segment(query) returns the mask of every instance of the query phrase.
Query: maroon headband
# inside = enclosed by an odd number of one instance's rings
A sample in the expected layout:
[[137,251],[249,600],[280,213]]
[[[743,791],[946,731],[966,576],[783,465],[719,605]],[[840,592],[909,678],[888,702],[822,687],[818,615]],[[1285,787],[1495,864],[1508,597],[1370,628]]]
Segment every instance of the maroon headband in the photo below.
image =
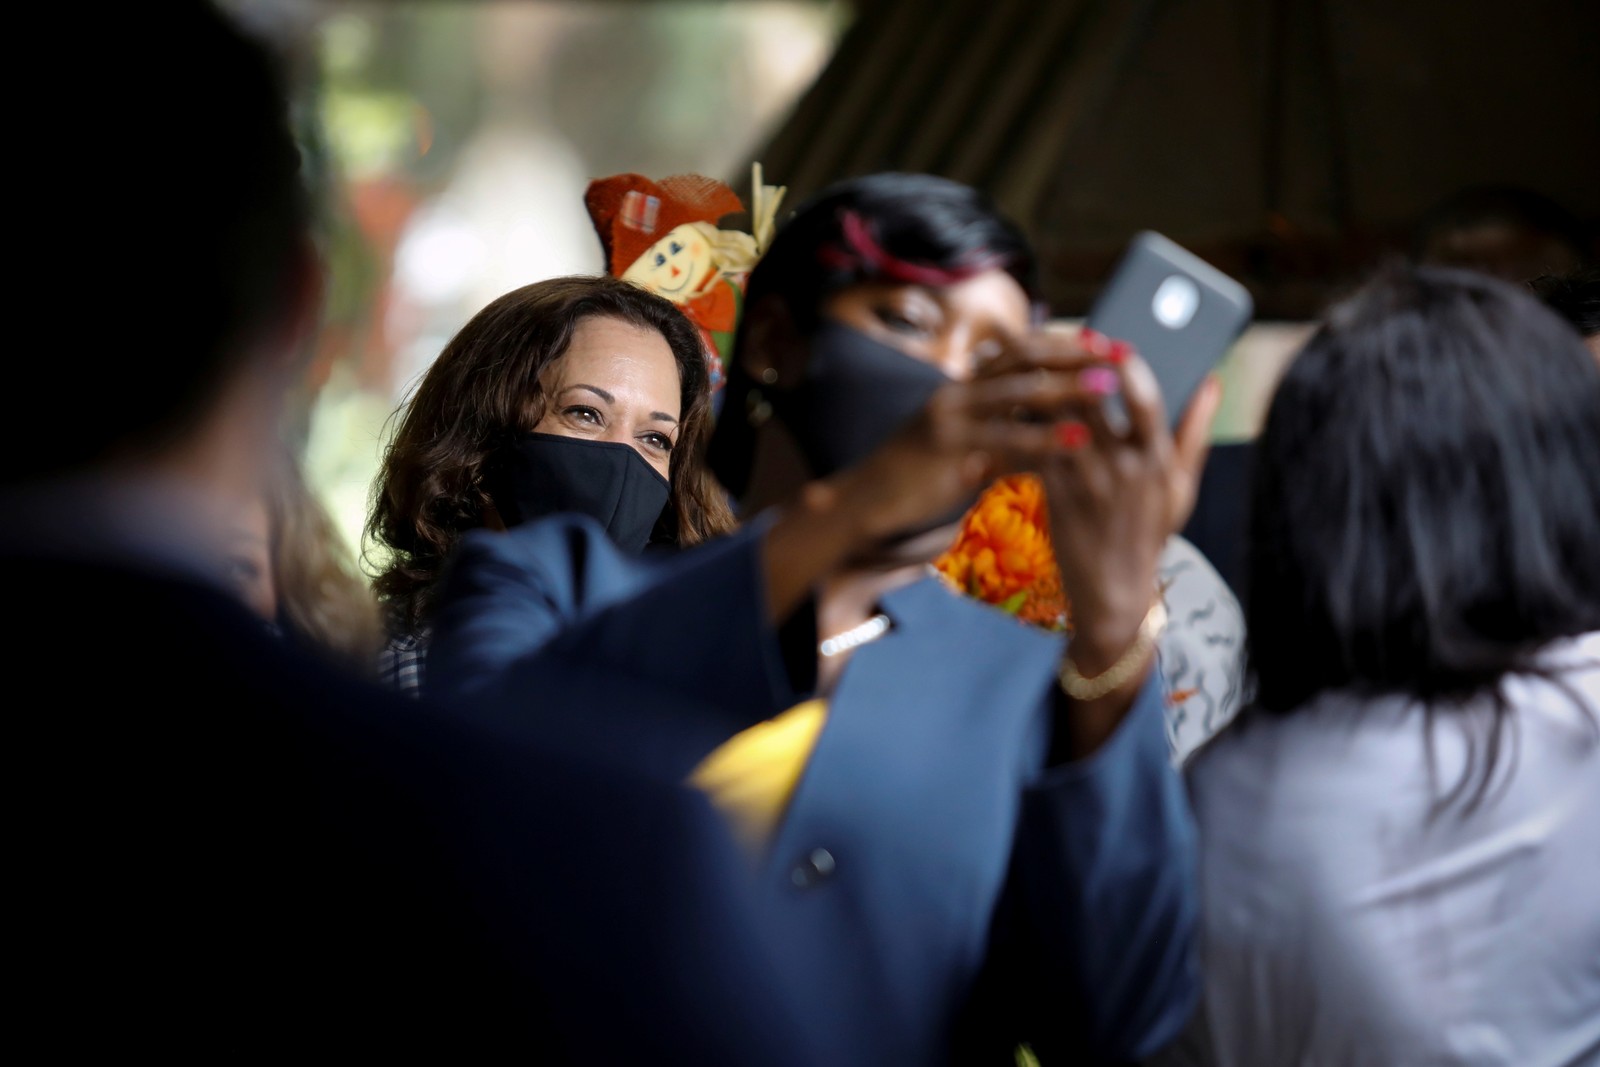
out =
[[943,268],[898,258],[882,247],[873,236],[869,224],[854,211],[842,210],[840,214],[842,236],[850,251],[833,244],[823,245],[818,251],[818,259],[829,268],[857,271],[888,278],[901,283],[937,287],[948,286],[1004,265],[1004,257],[993,253],[984,253],[954,267]]

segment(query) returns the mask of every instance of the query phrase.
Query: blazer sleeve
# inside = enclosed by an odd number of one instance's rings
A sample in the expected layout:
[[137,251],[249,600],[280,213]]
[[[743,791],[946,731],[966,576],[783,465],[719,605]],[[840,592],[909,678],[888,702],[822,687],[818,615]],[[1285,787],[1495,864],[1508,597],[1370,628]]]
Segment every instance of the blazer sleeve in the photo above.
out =
[[[710,734],[723,739],[784,709],[794,702],[767,609],[760,550],[764,522],[673,556],[642,560],[620,554],[599,525],[584,516],[560,515],[502,533],[475,533],[464,538],[441,587],[428,659],[429,694],[448,702],[475,701],[538,714],[553,710],[539,695],[555,687],[570,692],[573,677],[586,676],[598,688],[585,713],[605,708],[607,689],[696,701],[717,724]],[[649,714],[646,700],[630,697],[630,714]]]
[[1153,671],[1124,721],[1100,749],[1084,760],[1047,769],[1024,795],[1007,887],[995,920],[995,944],[1003,962],[1003,997],[1020,1016],[1014,1024],[1048,1063],[1047,1050],[1067,1056],[1081,1054],[1085,1040],[1096,1055],[1114,1062],[1142,1059],[1171,1041],[1184,1028],[1199,995],[1198,948],[1197,834],[1179,774],[1172,765],[1165,733],[1162,678]]

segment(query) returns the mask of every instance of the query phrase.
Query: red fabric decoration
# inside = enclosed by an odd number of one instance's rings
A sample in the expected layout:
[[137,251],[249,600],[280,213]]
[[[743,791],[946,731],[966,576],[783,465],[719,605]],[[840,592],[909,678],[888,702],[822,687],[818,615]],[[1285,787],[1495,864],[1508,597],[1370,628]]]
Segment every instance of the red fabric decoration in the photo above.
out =
[[619,276],[648,248],[677,226],[694,221],[716,224],[722,217],[745,210],[742,202],[727,184],[699,175],[675,175],[657,181],[633,172],[592,180],[585,191],[585,203],[602,244],[611,274]]
[[720,275],[713,274],[709,280],[709,287],[690,299],[684,306],[685,312],[690,319],[708,331],[731,332],[736,324],[738,306],[734,291],[730,284],[714,284],[723,280]]

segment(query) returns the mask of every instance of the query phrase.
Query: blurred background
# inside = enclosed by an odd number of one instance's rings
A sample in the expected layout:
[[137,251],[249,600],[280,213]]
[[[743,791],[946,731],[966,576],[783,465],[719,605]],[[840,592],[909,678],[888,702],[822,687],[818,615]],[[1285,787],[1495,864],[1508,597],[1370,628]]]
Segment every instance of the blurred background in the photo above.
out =
[[678,0],[231,0],[225,6],[278,42],[292,60],[299,128],[320,185],[330,284],[326,326],[299,411],[309,477],[355,548],[388,417],[456,329],[494,296],[541,278],[604,267],[581,197],[590,178],[621,172],[710,174],[747,195],[754,160],[793,204],[836,178],[879,169],[930,170],[985,188],[1037,241],[1054,314],[1079,318],[1130,235],[1147,227],[1167,234],[1249,285],[1258,315],[1225,364],[1219,442],[1248,440],[1282,365],[1319,309],[1386,255],[1417,254],[1525,278],[1595,258],[1600,199],[1600,4],[1589,0]]

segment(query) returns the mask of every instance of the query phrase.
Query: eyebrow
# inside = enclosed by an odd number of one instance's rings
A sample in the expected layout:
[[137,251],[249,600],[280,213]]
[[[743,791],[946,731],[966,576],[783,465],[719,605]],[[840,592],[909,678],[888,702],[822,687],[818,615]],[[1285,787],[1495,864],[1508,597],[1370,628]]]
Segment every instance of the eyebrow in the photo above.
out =
[[[562,390],[563,393],[575,389],[581,389],[586,390],[600,397],[609,404],[615,404],[615,398],[613,394],[596,386],[584,383],[576,383]],[[652,420],[668,422],[677,425],[679,420],[675,417],[665,412],[656,411],[649,413]]]

